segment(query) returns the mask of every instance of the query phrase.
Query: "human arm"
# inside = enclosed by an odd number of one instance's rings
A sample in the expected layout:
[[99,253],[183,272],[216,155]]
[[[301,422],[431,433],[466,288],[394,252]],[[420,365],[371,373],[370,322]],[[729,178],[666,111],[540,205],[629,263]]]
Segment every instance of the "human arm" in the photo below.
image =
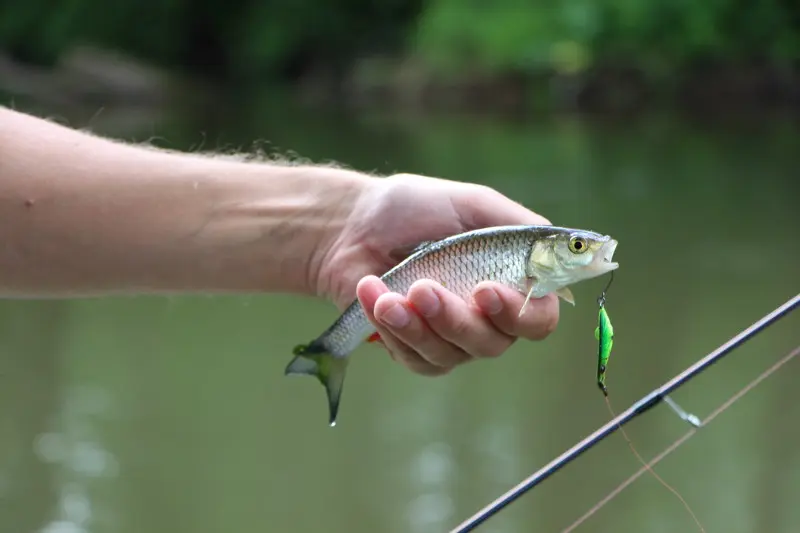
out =
[[[548,224],[547,220],[485,186],[411,175],[380,178],[338,168],[287,165],[164,151],[105,139],[0,107],[0,297],[61,297],[132,293],[292,292],[329,298],[341,309],[358,297],[393,357],[416,373],[439,375],[466,361],[502,354],[518,337],[542,340],[558,323],[558,302],[553,294],[531,302],[522,318],[516,316],[525,296],[507,287],[486,282],[476,289],[474,302],[467,302],[429,280],[419,280],[406,295],[392,294],[378,278],[416,244],[481,227],[508,224]],[[438,294],[439,314],[421,316],[431,290]],[[393,327],[383,321],[398,304],[408,320]]]
[[244,162],[230,159],[165,151],[113,141],[0,107],[0,296],[23,297],[87,296],[114,293],[208,292],[313,292],[313,274],[321,251],[342,226],[370,178],[357,172],[333,168]]

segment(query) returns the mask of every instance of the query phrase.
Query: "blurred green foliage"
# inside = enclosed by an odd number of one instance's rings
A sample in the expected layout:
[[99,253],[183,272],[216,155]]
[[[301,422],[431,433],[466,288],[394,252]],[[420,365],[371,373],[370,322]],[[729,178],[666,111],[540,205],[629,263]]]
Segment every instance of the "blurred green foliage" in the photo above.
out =
[[[457,73],[467,69],[528,71],[552,68],[561,71],[576,71],[597,64],[618,64],[635,67],[648,74],[669,74],[697,62],[713,61],[723,63],[761,62],[782,65],[800,59],[800,3],[795,0],[704,0],[568,0],[564,1],[494,0],[491,4],[472,0],[431,0],[419,23],[417,44],[419,53],[438,68]],[[492,5],[489,10],[479,5]]]
[[64,0],[56,4],[40,0],[0,0],[0,46],[18,59],[39,64],[53,64],[70,45],[88,43],[122,50],[157,64],[218,78],[241,79],[290,76],[299,68],[320,63],[328,67],[339,68],[364,51],[397,49],[402,45],[405,30],[418,13],[421,3],[416,0],[383,0],[377,3],[366,0],[162,0],[150,2],[135,0]]
[[451,73],[555,70],[573,72],[601,64],[633,66],[649,74],[670,74],[684,67],[706,60],[727,63],[755,62],[782,65],[800,58],[800,3],[795,0],[653,0],[566,0],[559,2],[540,0],[411,0],[230,0],[161,0],[157,2],[81,0],[64,0],[56,4],[40,0],[0,0],[0,46],[18,59],[45,64],[53,63],[69,45],[86,42],[119,48],[158,64],[224,79],[288,78],[313,66],[342,70],[360,56],[381,53],[396,55],[412,53],[441,74]]

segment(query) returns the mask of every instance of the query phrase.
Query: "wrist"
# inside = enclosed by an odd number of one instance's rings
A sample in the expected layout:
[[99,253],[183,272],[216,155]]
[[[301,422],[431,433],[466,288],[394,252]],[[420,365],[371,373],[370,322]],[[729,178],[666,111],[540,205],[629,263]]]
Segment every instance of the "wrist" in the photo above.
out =
[[197,236],[198,241],[214,249],[223,247],[228,250],[228,271],[219,283],[234,284],[220,289],[299,293],[317,296],[319,274],[322,264],[341,234],[356,204],[375,179],[362,173],[341,169],[324,167],[242,163],[233,168],[220,169],[228,186],[206,224]]
[[0,241],[0,294],[19,296],[95,295],[124,292],[150,293],[201,292],[294,292],[317,294],[319,268],[365,190],[378,180],[357,172],[333,168],[236,161],[230,158],[178,153],[115,142],[0,108]]

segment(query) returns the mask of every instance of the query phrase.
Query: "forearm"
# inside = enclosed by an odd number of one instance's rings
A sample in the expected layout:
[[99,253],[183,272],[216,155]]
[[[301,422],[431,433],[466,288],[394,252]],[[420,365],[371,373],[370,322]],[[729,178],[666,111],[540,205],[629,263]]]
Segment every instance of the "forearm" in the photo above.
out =
[[348,171],[318,167],[296,167],[242,162],[167,152],[113,142],[0,108],[0,295],[22,297],[84,295],[127,292],[215,292],[260,291],[309,292],[317,255],[344,223],[349,209],[369,177]]

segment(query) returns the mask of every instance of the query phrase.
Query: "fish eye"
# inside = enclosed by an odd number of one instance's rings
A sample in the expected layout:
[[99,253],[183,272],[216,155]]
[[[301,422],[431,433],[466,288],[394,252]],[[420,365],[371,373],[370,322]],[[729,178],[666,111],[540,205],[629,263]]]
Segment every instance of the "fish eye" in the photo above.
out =
[[570,251],[577,254],[581,254],[587,251],[588,249],[587,243],[585,238],[577,236],[575,236],[570,239],[568,244]]

